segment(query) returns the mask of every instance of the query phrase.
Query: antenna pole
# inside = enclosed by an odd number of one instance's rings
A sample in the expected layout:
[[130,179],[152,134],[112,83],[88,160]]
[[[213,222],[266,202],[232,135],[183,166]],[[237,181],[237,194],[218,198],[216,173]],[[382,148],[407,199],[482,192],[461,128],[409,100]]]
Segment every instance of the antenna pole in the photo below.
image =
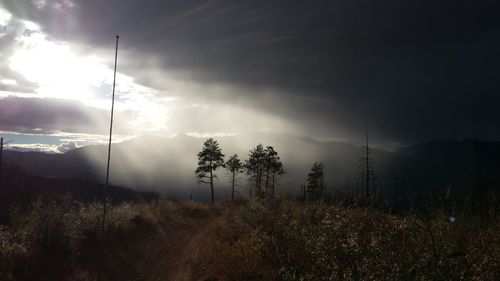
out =
[[117,59],[118,47],[119,39],[119,35],[115,35],[116,41],[115,54],[114,73],[112,95],[111,116],[110,121],[109,140],[108,147],[107,166],[106,173],[105,194],[103,211],[102,230],[103,236],[105,232],[106,212],[108,197],[109,173],[110,165],[111,149],[112,135],[113,123],[114,105],[115,89],[116,81]]

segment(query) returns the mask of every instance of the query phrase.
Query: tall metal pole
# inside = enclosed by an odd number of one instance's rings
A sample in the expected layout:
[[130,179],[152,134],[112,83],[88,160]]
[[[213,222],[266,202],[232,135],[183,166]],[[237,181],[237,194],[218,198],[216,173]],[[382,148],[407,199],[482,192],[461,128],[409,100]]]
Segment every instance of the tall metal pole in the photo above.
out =
[[111,113],[110,126],[109,137],[108,150],[107,165],[106,174],[105,197],[103,209],[102,230],[103,236],[105,233],[106,213],[108,197],[109,174],[110,162],[111,150],[112,134],[113,124],[114,104],[115,90],[116,80],[117,60],[117,56],[119,39],[119,35],[115,35],[116,41],[115,55],[114,74],[113,83],[112,96],[112,100]]

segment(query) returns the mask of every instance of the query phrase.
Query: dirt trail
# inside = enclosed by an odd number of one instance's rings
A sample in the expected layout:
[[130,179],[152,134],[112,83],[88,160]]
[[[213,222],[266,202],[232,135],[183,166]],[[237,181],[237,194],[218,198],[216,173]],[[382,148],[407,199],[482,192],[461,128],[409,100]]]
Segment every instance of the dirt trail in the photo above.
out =
[[209,233],[209,227],[215,221],[215,216],[212,215],[205,218],[198,218],[187,221],[183,224],[166,227],[156,235],[146,241],[144,246],[148,253],[143,260],[138,262],[139,264],[134,274],[130,277],[129,281],[184,281],[203,280],[202,262],[200,256],[200,250],[210,242]]

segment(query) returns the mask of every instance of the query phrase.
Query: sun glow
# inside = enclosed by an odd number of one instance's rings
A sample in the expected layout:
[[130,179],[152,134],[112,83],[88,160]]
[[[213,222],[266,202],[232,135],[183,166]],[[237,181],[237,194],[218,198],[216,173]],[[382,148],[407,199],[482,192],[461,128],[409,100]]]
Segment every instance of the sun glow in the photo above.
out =
[[1,7],[0,8],[0,27],[5,26],[9,23],[12,17],[12,15],[7,11]]
[[[83,54],[73,51],[77,50],[70,44],[53,40],[41,31],[37,24],[25,21],[21,21],[26,32],[22,32],[16,36],[15,50],[9,59],[9,68],[21,75],[27,80],[36,84],[35,97],[44,98],[53,98],[74,100],[91,107],[108,110],[110,106],[113,72],[112,67],[108,65],[99,57],[93,54]],[[116,89],[115,110],[127,114],[121,114],[128,119],[124,120],[131,131],[145,131],[150,132],[167,130],[168,110],[171,102],[175,98],[162,96],[154,89],[137,84],[134,78],[118,72]],[[0,83],[7,84],[11,82],[4,79]]]
[[[5,32],[5,50],[2,54],[7,62],[8,71],[0,74],[0,85],[5,90],[0,90],[0,99],[12,97],[32,99],[43,98],[50,100],[62,99],[69,100],[68,106],[73,106],[86,116],[89,123],[99,124],[97,129],[94,125],[89,127],[84,124],[68,124],[67,128],[76,128],[83,133],[107,133],[108,121],[103,118],[110,109],[113,78],[114,34],[110,36],[109,49],[96,51],[87,45],[58,40],[45,33],[44,28],[35,22],[13,16],[0,8],[0,33]],[[261,127],[256,120],[263,120],[269,127],[269,118],[241,106],[237,109],[226,104],[216,104],[206,97],[223,95],[243,90],[222,84],[208,84],[195,82],[190,75],[179,75],[176,71],[158,72],[153,64],[152,69],[141,69],[135,77],[124,73],[120,64],[122,57],[124,62],[131,59],[124,56],[132,54],[120,48],[118,55],[118,66],[115,102],[115,133],[129,136],[145,134],[160,135],[171,135],[175,133],[188,133],[199,136],[232,134],[242,129],[253,130]],[[136,80],[153,81],[162,91],[139,84]],[[283,122],[278,119],[272,119],[279,123],[271,127],[279,127]],[[209,127],[199,128],[209,123]],[[61,129],[72,133],[69,129]]]
[[39,85],[37,93],[43,97],[50,97],[70,99],[75,99],[81,101],[96,97],[96,93],[92,90],[106,82],[110,69],[95,56],[76,56],[67,45],[60,45],[46,40],[43,35],[38,34],[27,37],[24,36],[18,39],[23,47],[15,52],[11,58],[9,66],[13,70],[22,74],[26,79]]

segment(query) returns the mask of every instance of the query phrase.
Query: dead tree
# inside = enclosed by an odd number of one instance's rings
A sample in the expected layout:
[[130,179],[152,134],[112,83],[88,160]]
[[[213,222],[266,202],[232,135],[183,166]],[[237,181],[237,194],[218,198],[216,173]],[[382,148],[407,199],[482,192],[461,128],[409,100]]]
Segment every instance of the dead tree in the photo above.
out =
[[3,187],[3,154],[4,146],[13,141],[8,141],[4,142],[4,138],[2,136],[0,139],[0,191]]
[[376,180],[374,169],[374,160],[372,156],[372,150],[369,145],[368,133],[366,133],[366,145],[364,148],[364,155],[358,163],[361,168],[361,176],[360,181],[361,185],[364,189],[364,196],[367,200],[371,198],[375,197],[375,178]]

